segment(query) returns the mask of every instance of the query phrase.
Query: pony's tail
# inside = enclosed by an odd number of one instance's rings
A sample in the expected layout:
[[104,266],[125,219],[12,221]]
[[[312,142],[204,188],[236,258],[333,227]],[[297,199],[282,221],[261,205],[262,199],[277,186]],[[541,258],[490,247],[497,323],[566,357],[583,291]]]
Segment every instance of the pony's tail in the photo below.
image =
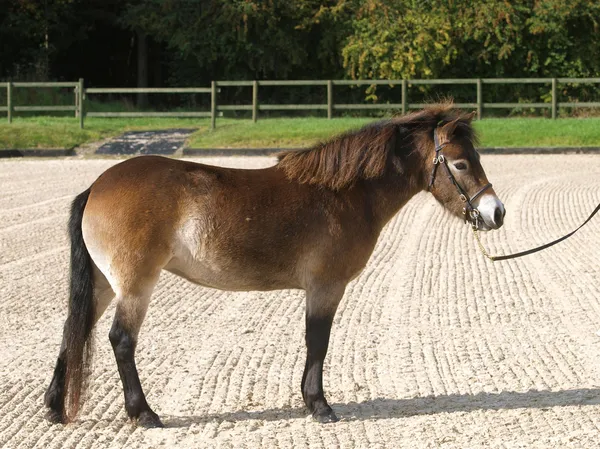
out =
[[64,337],[66,344],[66,366],[64,396],[62,415],[63,422],[67,423],[72,421],[75,417],[83,400],[92,352],[92,331],[94,324],[95,313],[93,269],[92,260],[83,240],[82,227],[82,218],[90,193],[90,188],[76,197],[72,203],[68,229],[71,245],[70,278],[70,291],[68,309],[68,316],[66,321]]

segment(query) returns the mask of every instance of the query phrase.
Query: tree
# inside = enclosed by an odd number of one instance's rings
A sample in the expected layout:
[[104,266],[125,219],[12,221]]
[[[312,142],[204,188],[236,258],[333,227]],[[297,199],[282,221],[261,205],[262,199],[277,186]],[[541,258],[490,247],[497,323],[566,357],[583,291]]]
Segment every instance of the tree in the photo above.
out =
[[[344,64],[348,75],[353,78],[439,78],[474,74],[479,77],[524,76],[589,76],[600,68],[599,48],[600,39],[597,32],[600,13],[600,3],[592,0],[530,0],[514,2],[490,0],[431,0],[426,2],[413,0],[367,0],[354,3],[354,18],[351,33],[343,50]],[[340,0],[337,4],[347,4],[345,0]]]
[[130,2],[121,20],[129,28],[143,31],[157,41],[164,42],[171,53],[173,81],[184,84],[193,80],[230,79],[299,78],[327,74],[341,75],[339,49],[332,40],[327,38],[330,29],[315,21],[307,20],[318,11],[321,2],[296,0],[249,0],[245,1],[233,0],[177,1],[140,0],[136,2]]

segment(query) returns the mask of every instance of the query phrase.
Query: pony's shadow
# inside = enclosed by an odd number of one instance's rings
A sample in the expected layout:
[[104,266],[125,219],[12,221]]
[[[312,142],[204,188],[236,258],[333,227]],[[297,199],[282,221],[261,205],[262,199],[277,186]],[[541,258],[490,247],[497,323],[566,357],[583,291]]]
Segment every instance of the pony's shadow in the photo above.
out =
[[[555,391],[533,390],[525,392],[506,391],[498,393],[458,394],[422,397],[407,399],[392,399],[380,398],[359,402],[332,404],[333,409],[342,421],[351,421],[388,419],[442,413],[469,412],[478,410],[545,409],[560,406],[600,405],[600,389],[592,388]],[[166,427],[187,427],[191,425],[216,421],[229,421],[233,422],[253,420],[271,421],[307,418],[308,413],[305,407],[284,407],[254,411],[240,411],[190,416],[175,416],[163,415],[163,421]]]

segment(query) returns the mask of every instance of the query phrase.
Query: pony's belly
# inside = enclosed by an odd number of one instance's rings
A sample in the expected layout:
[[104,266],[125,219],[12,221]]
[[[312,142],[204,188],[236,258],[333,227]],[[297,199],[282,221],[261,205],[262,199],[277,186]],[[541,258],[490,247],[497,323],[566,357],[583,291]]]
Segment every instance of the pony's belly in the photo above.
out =
[[247,252],[234,245],[220,232],[215,231],[220,228],[206,213],[199,220],[189,220],[183,223],[176,232],[176,239],[171,246],[173,251],[171,259],[164,268],[169,271],[197,284],[213,288],[232,291],[271,290],[299,288],[295,278],[294,267],[283,268],[269,258],[257,258],[251,247]]
[[246,291],[257,290],[262,291],[292,288],[296,288],[292,282],[279,279],[274,279],[267,273],[258,276],[246,270],[241,270],[234,267],[221,267],[209,262],[195,260],[193,261],[174,258],[163,268],[194,283],[207,287],[231,291]]

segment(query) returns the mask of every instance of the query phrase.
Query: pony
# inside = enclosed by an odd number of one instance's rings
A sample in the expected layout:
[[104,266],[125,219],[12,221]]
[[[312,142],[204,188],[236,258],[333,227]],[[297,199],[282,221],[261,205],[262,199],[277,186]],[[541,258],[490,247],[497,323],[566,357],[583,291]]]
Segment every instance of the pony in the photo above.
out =
[[[306,292],[305,334],[306,361],[301,384],[302,397],[313,418],[322,424],[338,420],[323,392],[323,368],[333,319],[347,284],[357,277],[368,261],[383,227],[415,194],[426,189],[447,210],[483,231],[502,227],[505,209],[486,177],[475,148],[477,141],[471,122],[474,114],[460,113],[449,103],[382,121],[343,134],[309,148],[279,154],[276,165],[263,169],[250,170],[225,168],[154,156],[131,158],[104,171],[92,185],[73,200],[68,227],[71,245],[69,304],[58,359],[45,398],[48,420],[57,423],[73,422],[82,403],[92,349],[92,329],[111,301],[116,298],[116,310],[109,336],[122,382],[127,416],[143,427],[162,427],[162,422],[146,401],[135,364],[135,352],[141,326],[161,271],[166,270],[202,286],[231,291],[301,289]],[[448,176],[435,176],[442,165]]]

